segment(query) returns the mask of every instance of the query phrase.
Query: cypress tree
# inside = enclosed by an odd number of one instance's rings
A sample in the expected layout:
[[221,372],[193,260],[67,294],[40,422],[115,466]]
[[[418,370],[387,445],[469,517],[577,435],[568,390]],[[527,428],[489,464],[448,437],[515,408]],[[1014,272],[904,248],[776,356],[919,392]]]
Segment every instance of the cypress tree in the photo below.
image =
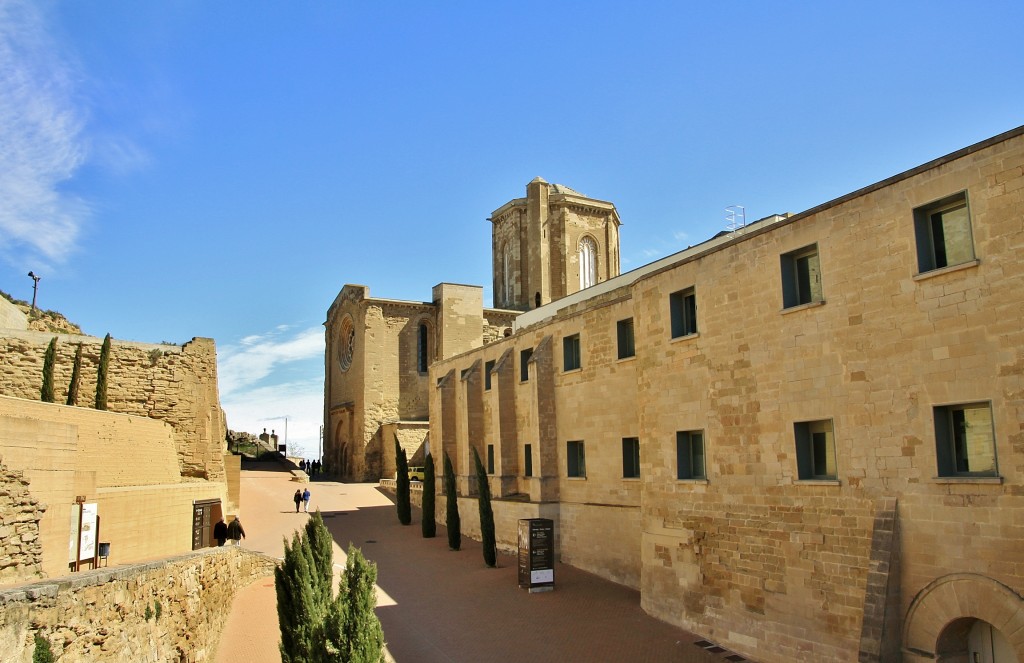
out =
[[102,344],[97,378],[95,405],[95,409],[100,410],[107,410],[107,386],[109,363],[111,348],[111,337],[109,333],[105,337]]
[[296,531],[290,546],[285,540],[285,554],[282,562],[275,570],[275,585],[281,638],[280,649],[283,663],[314,663],[318,662],[319,635],[327,606],[319,603],[320,593],[314,589],[312,556],[307,539]]
[[446,495],[446,521],[449,549],[458,551],[461,547],[461,525],[456,492],[454,472],[450,458],[445,450],[444,455],[444,487]]
[[82,355],[82,344],[78,343],[76,349],[72,374],[68,390],[67,405],[76,406],[77,404],[80,385],[80,378]]
[[428,452],[425,459],[424,468],[422,503],[422,534],[424,538],[433,538],[436,534],[435,491],[436,480],[434,462],[431,454]]
[[309,551],[309,560],[311,564],[311,586],[314,592],[316,602],[325,613],[332,600],[333,562],[333,539],[323,520],[319,508],[307,522],[305,528],[305,544]]
[[396,505],[399,522],[403,525],[409,525],[411,522],[411,509],[410,486],[407,457],[405,451],[402,449],[396,434],[394,442],[396,459]]
[[473,452],[478,484],[478,502],[481,532],[483,557],[486,565],[492,568],[496,566],[496,545],[495,526],[489,484],[487,474],[475,447],[473,447]]
[[50,342],[45,353],[43,368],[43,377],[41,391],[41,401],[52,403],[55,401],[54,396],[54,367],[56,359],[56,353],[57,337],[53,337]]
[[319,660],[325,663],[378,663],[383,660],[383,648],[384,644],[382,628],[374,610],[376,603],[375,585],[377,574],[375,565],[367,561],[359,549],[350,544],[345,568],[340,583],[338,596],[332,604],[324,624],[321,656]]

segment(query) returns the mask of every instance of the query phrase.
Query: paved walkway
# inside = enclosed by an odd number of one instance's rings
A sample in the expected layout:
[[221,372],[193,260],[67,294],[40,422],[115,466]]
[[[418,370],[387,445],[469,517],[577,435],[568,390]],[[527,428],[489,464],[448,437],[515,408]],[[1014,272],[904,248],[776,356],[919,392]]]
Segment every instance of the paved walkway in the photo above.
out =
[[[517,586],[516,559],[499,554],[498,568],[485,568],[479,543],[463,537],[462,551],[449,551],[444,527],[439,525],[436,539],[422,539],[417,510],[411,527],[399,525],[392,502],[373,485],[315,481],[309,485],[312,495],[311,508],[320,508],[336,542],[336,569],[345,563],[342,551],[352,541],[378,568],[378,610],[389,652],[396,663],[522,662],[638,662],[727,663],[744,660],[721,651],[713,653],[693,644],[700,638],[654,619],[640,609],[639,593],[566,565],[556,564],[554,592],[530,594]],[[253,464],[244,466],[241,479],[242,521],[248,536],[242,545],[279,558],[283,553],[283,537],[305,524],[307,515],[295,513],[292,496],[298,484],[273,464]],[[273,578],[267,578],[238,591],[214,663],[281,663]]]

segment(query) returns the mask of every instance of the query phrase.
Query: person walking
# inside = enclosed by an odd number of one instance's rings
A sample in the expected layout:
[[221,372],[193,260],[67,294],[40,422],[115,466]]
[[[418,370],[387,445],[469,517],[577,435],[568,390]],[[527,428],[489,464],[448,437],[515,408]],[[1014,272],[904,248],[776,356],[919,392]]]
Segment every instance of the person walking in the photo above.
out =
[[237,515],[227,527],[228,540],[232,541],[232,545],[239,546],[241,539],[245,539],[245,532]]
[[298,513],[300,506],[303,500],[303,496],[302,492],[297,488],[293,496],[293,500],[295,504],[295,512]]
[[223,516],[214,527],[213,534],[218,546],[223,546],[228,536],[228,528],[224,521]]
[[302,499],[304,506],[304,512],[308,513],[309,504],[311,496],[311,493],[307,487],[302,494]]

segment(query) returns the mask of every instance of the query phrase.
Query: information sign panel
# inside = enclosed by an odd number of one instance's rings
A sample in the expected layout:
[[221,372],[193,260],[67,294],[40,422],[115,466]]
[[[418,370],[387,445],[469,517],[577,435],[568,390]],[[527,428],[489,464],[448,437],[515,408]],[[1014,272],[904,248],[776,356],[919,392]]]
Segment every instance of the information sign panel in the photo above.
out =
[[554,585],[554,531],[552,519],[535,518],[519,520],[518,543],[518,574],[519,586],[527,589],[531,592],[552,590]]

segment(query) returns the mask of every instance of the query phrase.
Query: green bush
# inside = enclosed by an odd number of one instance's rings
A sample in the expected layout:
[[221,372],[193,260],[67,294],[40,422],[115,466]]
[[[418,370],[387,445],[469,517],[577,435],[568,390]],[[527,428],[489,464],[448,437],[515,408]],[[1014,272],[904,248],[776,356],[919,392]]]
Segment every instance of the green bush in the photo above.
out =
[[450,458],[444,451],[444,487],[446,495],[446,523],[449,548],[456,551],[461,549],[461,523],[459,514],[454,472]]
[[436,536],[435,495],[436,487],[436,482],[434,462],[431,454],[427,453],[424,465],[424,470],[422,500],[422,534],[424,538],[432,538]]
[[496,544],[495,527],[490,490],[487,474],[475,447],[473,447],[473,454],[477,478],[478,490],[478,501],[483,555],[486,566],[491,567],[496,567]]
[[411,521],[411,507],[410,484],[406,452],[402,448],[396,435],[394,440],[396,463],[396,505],[399,522],[403,525],[409,525]]
[[41,401],[52,403],[54,402],[54,369],[56,358],[57,337],[53,337],[50,342],[45,353],[43,368],[43,377],[41,391]]
[[53,663],[55,659],[53,655],[50,642],[38,632],[34,634],[34,647],[32,663]]

